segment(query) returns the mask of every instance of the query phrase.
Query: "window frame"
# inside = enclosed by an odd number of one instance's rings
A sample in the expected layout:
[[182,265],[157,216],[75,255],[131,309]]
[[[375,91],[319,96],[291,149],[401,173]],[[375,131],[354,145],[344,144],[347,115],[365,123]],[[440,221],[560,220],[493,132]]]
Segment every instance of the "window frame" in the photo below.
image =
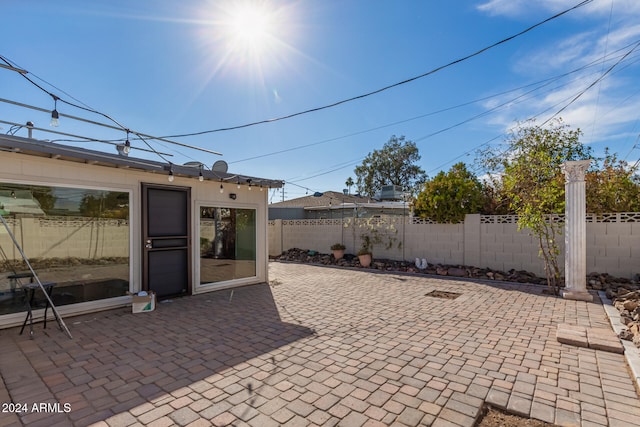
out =
[[[202,201],[195,201],[195,209],[196,215],[194,215],[195,227],[193,246],[194,255],[193,260],[193,269],[194,283],[193,294],[197,294],[214,290],[218,290],[251,284],[255,284],[260,274],[260,267],[259,263],[260,245],[259,218],[260,208],[258,204],[244,203],[219,203],[219,201],[212,200]],[[215,208],[240,209],[253,210],[254,214],[255,268],[253,276],[244,277],[217,282],[201,283],[200,240],[202,236],[200,230],[201,208]]]

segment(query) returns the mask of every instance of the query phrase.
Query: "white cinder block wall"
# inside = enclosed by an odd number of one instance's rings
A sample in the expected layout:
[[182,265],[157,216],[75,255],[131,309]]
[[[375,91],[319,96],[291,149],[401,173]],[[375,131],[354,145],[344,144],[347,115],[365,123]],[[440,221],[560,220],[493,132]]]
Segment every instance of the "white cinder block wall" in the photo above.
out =
[[[373,246],[374,258],[412,261],[416,258],[425,258],[431,263],[485,267],[506,271],[512,269],[529,271],[544,277],[544,265],[538,254],[538,240],[526,230],[518,230],[515,216],[493,216],[467,215],[462,224],[432,224],[417,220],[414,224],[399,218],[344,220],[337,219],[329,220],[274,220],[269,222],[269,255],[274,256],[290,248],[306,249],[329,254],[332,243],[341,242],[347,247],[347,253],[356,253],[362,243],[361,234],[374,228],[382,243]],[[615,276],[631,278],[640,273],[640,213],[624,213],[626,214],[587,215],[587,271],[611,274]],[[559,265],[564,269],[564,237],[561,233],[557,239],[560,252]]]

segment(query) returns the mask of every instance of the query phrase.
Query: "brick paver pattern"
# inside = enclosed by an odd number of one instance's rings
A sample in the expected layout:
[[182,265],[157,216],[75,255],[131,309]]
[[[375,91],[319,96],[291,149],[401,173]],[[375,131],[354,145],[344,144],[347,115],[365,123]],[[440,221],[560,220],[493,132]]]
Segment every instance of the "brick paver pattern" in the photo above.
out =
[[[392,426],[473,426],[485,403],[522,415],[561,425],[602,426],[628,426],[630,421],[640,419],[640,402],[622,355],[558,342],[556,336],[558,324],[611,329],[601,304],[567,300],[541,293],[544,287],[369,272],[292,264],[270,263],[270,283],[176,299],[158,305],[154,313],[132,314],[124,308],[65,319],[75,338],[70,340],[53,324],[45,330],[37,323],[33,341],[14,328],[0,331],[0,400],[21,403],[59,403],[61,410],[0,415],[0,426],[141,426]],[[437,290],[462,294],[456,299],[434,298],[425,294]],[[67,402],[71,412],[61,409]]]

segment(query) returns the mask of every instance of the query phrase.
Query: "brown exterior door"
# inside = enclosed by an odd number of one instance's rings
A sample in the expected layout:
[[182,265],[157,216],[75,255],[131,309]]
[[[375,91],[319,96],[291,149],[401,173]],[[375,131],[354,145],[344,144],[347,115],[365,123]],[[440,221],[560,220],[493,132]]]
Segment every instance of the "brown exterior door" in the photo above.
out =
[[164,297],[191,294],[191,229],[190,188],[146,184],[142,184],[142,216],[143,278],[142,289],[156,292],[158,297]]

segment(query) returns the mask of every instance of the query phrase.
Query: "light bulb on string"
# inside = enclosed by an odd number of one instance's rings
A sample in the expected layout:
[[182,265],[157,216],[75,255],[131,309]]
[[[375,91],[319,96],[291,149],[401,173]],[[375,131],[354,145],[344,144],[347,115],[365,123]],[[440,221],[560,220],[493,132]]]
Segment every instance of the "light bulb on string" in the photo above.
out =
[[199,175],[198,180],[201,182],[205,181],[204,180],[204,178],[202,170],[202,165],[200,165]]
[[174,175],[173,170],[171,165],[169,172],[168,181],[170,182],[174,182]]
[[50,95],[53,97],[54,101],[54,108],[51,113],[51,115],[50,126],[54,127],[58,127],[59,125],[59,114],[57,111],[57,103],[58,97],[54,95]]
[[221,194],[224,193],[224,189],[223,184],[220,184],[220,190],[219,190]]
[[130,131],[127,129],[126,131],[127,135],[125,143],[123,149],[123,153],[126,155],[128,155],[131,149],[131,144],[129,140],[129,135]]

